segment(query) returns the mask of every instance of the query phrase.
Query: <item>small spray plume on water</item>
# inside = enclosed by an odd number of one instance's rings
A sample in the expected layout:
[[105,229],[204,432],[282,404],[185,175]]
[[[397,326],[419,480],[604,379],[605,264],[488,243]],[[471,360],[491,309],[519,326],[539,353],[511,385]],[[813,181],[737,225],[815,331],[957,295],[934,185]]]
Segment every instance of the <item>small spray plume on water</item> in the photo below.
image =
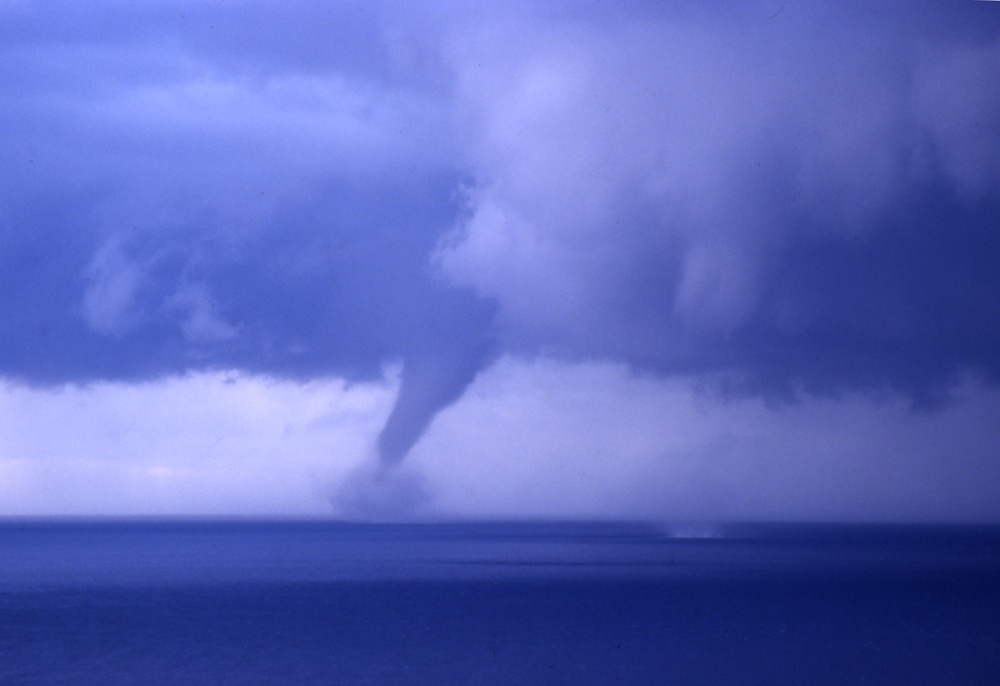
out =
[[394,521],[413,518],[426,510],[430,497],[423,480],[419,475],[381,464],[377,459],[370,459],[350,474],[331,499],[331,504],[338,515],[351,520],[372,521]]

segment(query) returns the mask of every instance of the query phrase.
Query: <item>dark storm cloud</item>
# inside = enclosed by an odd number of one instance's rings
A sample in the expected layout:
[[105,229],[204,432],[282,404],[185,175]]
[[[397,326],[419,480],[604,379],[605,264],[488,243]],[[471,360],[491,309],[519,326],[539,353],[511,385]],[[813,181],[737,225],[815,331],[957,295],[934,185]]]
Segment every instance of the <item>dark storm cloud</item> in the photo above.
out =
[[502,349],[621,360],[658,373],[721,373],[735,387],[776,395],[893,389],[930,403],[960,374],[1000,375],[1000,288],[996,274],[1000,209],[1000,12],[990,5],[743,4],[728,11],[684,4],[592,8],[574,3],[483,11],[439,4],[401,10],[371,3],[107,3],[100,8],[13,2],[0,8],[0,172],[0,374],[30,383],[132,380],[213,367],[307,379],[332,373],[358,379],[379,376],[387,363],[404,362],[400,399],[379,442],[385,461],[398,461],[442,408]]
[[[0,337],[0,373],[19,381],[48,384],[106,379],[136,380],[197,369],[232,368],[301,379],[334,374],[356,379],[380,377],[388,363],[404,362],[402,398],[386,432],[387,460],[398,460],[441,405],[456,397],[489,352],[488,306],[431,274],[427,257],[457,212],[458,171],[449,155],[444,103],[434,98],[434,69],[404,83],[393,83],[395,58],[377,7],[366,3],[169,3],[142,6],[110,2],[99,8],[15,3],[3,7],[0,112],[5,154],[0,164],[5,182],[0,201],[0,258],[3,262]],[[428,366],[439,374],[414,391],[411,369],[422,379]]]

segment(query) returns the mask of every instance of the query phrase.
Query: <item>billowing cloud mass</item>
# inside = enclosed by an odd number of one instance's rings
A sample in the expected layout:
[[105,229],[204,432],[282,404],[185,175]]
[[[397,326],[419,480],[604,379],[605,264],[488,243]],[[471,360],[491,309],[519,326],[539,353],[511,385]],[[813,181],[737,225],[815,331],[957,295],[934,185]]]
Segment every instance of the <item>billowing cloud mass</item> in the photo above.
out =
[[643,373],[701,379],[723,390],[775,400],[849,393],[900,394],[917,406],[938,406],[957,381],[972,376],[991,384],[1000,378],[1000,10],[991,3],[742,3],[724,8],[696,3],[515,3],[488,10],[454,4],[202,2],[105,3],[99,11],[77,4],[4,3],[0,8],[0,171],[0,376],[31,385],[146,380],[198,371],[233,370],[300,381],[334,376],[353,381],[381,379],[388,365],[403,365],[397,401],[376,443],[384,465],[400,462],[440,410],[457,400],[475,377],[503,354],[621,363]]
[[755,5],[727,14],[691,8],[593,20],[485,27],[459,42],[458,94],[475,178],[468,215],[436,254],[446,274],[501,303],[505,333],[515,345],[549,347],[583,357],[609,357],[666,373],[726,372],[735,385],[770,394],[888,388],[931,402],[965,369],[997,377],[1000,316],[996,274],[1000,188],[1000,48],[995,15],[991,31],[978,24],[984,8],[969,8],[960,22],[924,8],[851,8],[831,3],[781,9]]

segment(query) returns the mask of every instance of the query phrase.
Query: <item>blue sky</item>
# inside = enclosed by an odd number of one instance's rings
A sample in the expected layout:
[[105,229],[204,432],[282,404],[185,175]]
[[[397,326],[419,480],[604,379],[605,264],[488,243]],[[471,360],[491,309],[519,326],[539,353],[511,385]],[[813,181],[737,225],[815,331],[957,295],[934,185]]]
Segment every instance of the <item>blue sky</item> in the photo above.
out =
[[1000,521],[1000,393],[1000,12],[992,3],[672,3],[511,3],[487,9],[456,3],[172,2],[45,5],[15,0],[1,3],[0,187],[0,514],[269,514],[389,517],[505,516]]

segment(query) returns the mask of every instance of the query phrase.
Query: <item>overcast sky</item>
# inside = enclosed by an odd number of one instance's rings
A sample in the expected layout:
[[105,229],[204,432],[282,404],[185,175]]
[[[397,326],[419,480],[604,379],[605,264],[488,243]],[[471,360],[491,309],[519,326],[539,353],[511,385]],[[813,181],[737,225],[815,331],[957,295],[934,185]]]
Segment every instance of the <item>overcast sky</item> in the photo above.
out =
[[368,517],[636,517],[658,519],[838,519],[1000,522],[1000,6],[987,2],[563,2],[533,3],[246,1],[0,2],[0,514],[242,514]]

